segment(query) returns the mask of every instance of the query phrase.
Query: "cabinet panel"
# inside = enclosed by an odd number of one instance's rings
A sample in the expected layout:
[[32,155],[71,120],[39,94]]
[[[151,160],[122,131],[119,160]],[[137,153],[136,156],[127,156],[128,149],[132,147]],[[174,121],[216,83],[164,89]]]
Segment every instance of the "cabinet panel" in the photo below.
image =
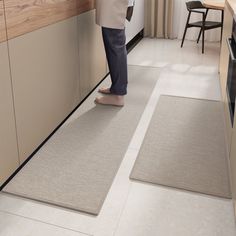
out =
[[69,18],[77,15],[83,12],[90,10],[94,8],[94,0],[59,0],[61,1],[49,0],[38,1],[32,0],[5,0],[6,9],[6,13],[8,32],[8,38],[11,39],[15,37],[38,29],[46,26]]
[[79,100],[78,51],[77,17],[69,19],[10,40],[9,46],[13,83],[13,87],[15,102],[16,120],[17,126],[20,157],[21,164],[38,146],[63,120],[73,109]]
[[224,16],[224,23],[222,41],[221,51],[220,62],[220,80],[221,84],[222,100],[224,100],[226,95],[226,87],[228,68],[229,56],[229,52],[226,41],[229,38],[231,38],[232,31],[233,17],[230,10],[228,5],[226,4]]
[[0,115],[0,141],[1,139],[0,146],[0,186],[5,181],[6,181],[9,176],[16,170],[19,165],[16,136],[15,123],[13,105],[12,93],[10,77],[9,68],[8,54],[7,49],[7,43],[0,43]]
[[78,16],[78,24],[79,46],[79,54],[80,74],[80,78],[81,98],[83,99],[97,84],[106,74],[106,60],[104,48],[102,40],[101,30],[100,27],[95,24],[95,10],[88,12],[84,13]]
[[[0,45],[0,115],[0,161],[0,185],[3,184],[12,173],[16,170],[19,165],[17,146],[14,114],[13,105],[12,93],[10,73],[9,64],[9,60],[7,46],[7,42],[2,42]],[[0,33],[2,41],[6,40],[6,35],[4,18],[3,11],[3,1],[0,1]]]
[[232,31],[233,17],[228,5],[229,4],[226,4],[224,16],[224,26],[223,33],[221,50],[220,61],[220,69],[219,67],[220,73],[220,80],[221,88],[222,100],[224,103],[225,118],[226,124],[226,131],[228,147],[230,148],[230,147],[232,132],[231,120],[228,105],[228,101],[226,91],[227,76],[228,72],[229,56],[229,52],[226,40],[231,37]]
[[[233,198],[235,202],[235,214],[236,212],[236,125],[233,130],[231,146],[230,159],[231,174],[232,182],[232,186]],[[236,115],[234,118],[234,124],[236,124]]]
[[6,33],[5,22],[4,9],[3,0],[0,0],[0,43],[6,41]]

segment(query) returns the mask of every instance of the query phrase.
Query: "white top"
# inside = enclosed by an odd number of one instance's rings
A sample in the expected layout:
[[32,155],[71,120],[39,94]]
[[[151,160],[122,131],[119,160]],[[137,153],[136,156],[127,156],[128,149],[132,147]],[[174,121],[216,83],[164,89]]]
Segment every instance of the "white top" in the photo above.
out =
[[128,6],[134,6],[134,4],[135,0],[129,0],[128,2]]
[[[123,29],[125,28],[125,24],[127,12],[127,8],[130,0],[97,0],[95,1],[96,13],[96,23],[101,26],[104,27],[116,29]],[[133,2],[133,0],[132,0],[132,4]]]

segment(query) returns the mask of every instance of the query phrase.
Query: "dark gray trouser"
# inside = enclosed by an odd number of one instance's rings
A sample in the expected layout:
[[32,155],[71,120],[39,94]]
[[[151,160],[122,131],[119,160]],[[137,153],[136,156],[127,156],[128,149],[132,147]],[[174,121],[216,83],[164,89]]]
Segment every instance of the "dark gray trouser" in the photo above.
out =
[[123,95],[127,94],[128,73],[127,68],[127,60],[126,41],[125,30],[123,29],[114,29],[102,27],[102,32],[105,50],[112,82],[112,84],[110,88],[111,93],[114,94],[119,95]]

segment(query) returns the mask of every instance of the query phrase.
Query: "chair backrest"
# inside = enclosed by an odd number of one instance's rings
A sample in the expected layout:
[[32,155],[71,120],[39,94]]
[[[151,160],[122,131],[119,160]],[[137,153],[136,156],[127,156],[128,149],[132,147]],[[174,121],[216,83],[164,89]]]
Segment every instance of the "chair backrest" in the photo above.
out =
[[190,11],[196,9],[201,9],[201,8],[205,9],[205,8],[202,3],[201,1],[188,1],[190,2],[186,2],[187,10]]

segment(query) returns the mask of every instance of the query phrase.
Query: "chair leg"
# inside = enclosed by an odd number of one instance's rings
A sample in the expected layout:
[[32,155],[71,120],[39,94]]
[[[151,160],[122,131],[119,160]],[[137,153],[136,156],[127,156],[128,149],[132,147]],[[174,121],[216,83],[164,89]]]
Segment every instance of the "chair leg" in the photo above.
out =
[[198,44],[202,33],[202,29],[200,29],[199,35],[197,41]]
[[204,48],[205,34],[205,30],[203,27],[202,32],[202,54],[204,54]]
[[186,25],[183,36],[181,44],[181,49],[183,46],[184,42],[187,30],[187,25]]
[[183,36],[181,44],[181,49],[183,46],[184,42],[187,30],[190,18],[191,12],[189,12],[189,13],[186,24]]
[[208,12],[209,9],[207,9],[205,14],[203,14],[203,25],[201,29],[202,33],[202,54],[204,54],[204,48],[205,44],[204,46],[205,42],[205,23]]

